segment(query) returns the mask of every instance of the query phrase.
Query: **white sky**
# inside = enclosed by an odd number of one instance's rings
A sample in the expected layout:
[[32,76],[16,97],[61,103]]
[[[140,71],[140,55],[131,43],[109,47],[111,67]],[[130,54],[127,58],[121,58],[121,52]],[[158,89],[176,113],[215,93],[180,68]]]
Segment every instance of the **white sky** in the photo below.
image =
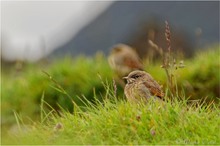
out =
[[1,52],[2,57],[7,60],[15,60],[19,59],[24,60],[35,61],[48,54],[52,52],[57,47],[62,45],[77,34],[80,30],[95,18],[102,12],[112,4],[112,1],[63,1],[65,2],[59,1],[2,1],[1,4]]

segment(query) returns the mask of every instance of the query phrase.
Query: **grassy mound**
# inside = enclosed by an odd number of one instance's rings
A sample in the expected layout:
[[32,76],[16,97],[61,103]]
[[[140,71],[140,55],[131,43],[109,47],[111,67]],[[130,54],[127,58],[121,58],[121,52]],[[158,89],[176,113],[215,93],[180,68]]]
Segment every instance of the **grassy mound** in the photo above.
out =
[[[178,86],[179,90],[178,95],[185,99],[174,103],[169,101],[165,106],[152,104],[137,106],[124,102],[123,89],[117,85],[117,100],[114,94],[112,82],[114,74],[111,70],[104,55],[98,54],[92,58],[81,56],[74,58],[68,57],[57,60],[51,63],[26,64],[20,71],[11,66],[2,65],[1,82],[1,114],[2,142],[5,144],[104,144],[151,144],[155,143],[164,144],[185,144],[183,143],[215,144],[219,143],[220,136],[218,131],[219,127],[219,85],[220,81],[219,70],[220,66],[219,59],[219,45],[198,53],[195,57],[191,59],[185,60],[185,68],[176,71]],[[159,67],[161,63],[145,63],[145,67],[148,72],[166,88],[166,76],[164,70]],[[200,105],[194,106],[186,104],[186,98],[195,99],[206,99],[207,102],[214,100],[215,104],[209,107]],[[42,96],[45,99],[44,109],[40,108]],[[60,115],[56,117],[50,113],[53,108],[53,113],[58,111]],[[18,126],[16,122],[21,121],[25,123]],[[95,107],[87,107],[86,104],[95,105]],[[61,128],[56,131],[56,125]],[[78,105],[74,106],[73,102]],[[32,126],[25,126],[28,124]],[[32,121],[38,121],[33,123]]]
[[112,99],[106,99],[104,103],[97,103],[95,107],[91,102],[87,107],[87,112],[83,112],[77,106],[74,113],[72,114],[65,112],[60,116],[56,116],[48,114],[44,114],[42,123],[35,123],[30,126],[19,124],[17,131],[11,131],[10,137],[3,140],[3,144],[220,144],[220,135],[219,131],[220,127],[220,122],[219,107],[208,105],[199,106],[196,104],[190,106],[186,104],[186,101],[177,101],[172,102],[168,101],[163,103],[159,102],[150,102],[147,104],[133,105],[125,101],[120,101]]

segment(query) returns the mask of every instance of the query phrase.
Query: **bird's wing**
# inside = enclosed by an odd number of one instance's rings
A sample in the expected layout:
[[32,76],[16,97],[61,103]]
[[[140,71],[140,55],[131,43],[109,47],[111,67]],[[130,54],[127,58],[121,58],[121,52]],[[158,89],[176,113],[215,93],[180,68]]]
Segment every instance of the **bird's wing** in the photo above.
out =
[[152,95],[157,96],[161,98],[165,97],[164,96],[164,94],[162,90],[161,89],[160,85],[149,75],[148,79],[146,79],[148,80],[144,82],[144,85],[148,88]]
[[125,64],[130,67],[133,68],[141,70],[143,70],[143,66],[139,58],[135,56],[125,56],[124,59],[124,64]]

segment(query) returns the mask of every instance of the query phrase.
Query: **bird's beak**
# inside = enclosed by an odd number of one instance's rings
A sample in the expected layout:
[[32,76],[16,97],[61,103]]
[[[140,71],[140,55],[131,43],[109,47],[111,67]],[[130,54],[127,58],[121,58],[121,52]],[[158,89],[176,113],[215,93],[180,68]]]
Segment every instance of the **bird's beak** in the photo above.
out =
[[129,77],[124,77],[122,78],[127,80],[128,78]]

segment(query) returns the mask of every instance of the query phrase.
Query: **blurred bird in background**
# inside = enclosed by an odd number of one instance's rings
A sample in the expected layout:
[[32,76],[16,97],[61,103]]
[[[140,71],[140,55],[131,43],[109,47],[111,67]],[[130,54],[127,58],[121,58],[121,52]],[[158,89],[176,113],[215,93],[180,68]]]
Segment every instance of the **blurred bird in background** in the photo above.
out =
[[112,69],[116,74],[116,81],[123,86],[125,85],[122,79],[122,77],[127,76],[131,71],[138,70],[143,70],[143,65],[136,51],[131,47],[125,44],[117,44],[111,48],[111,51],[109,55],[108,60],[109,64]]

